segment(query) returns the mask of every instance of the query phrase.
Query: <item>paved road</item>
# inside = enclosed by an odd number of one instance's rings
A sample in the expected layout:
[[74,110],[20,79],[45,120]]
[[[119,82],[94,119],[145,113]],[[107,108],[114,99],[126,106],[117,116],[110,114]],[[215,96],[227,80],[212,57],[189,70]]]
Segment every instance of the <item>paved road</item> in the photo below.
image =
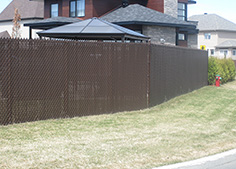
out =
[[235,149],[223,153],[207,157],[192,161],[166,166],[155,168],[156,169],[236,169],[236,149]]

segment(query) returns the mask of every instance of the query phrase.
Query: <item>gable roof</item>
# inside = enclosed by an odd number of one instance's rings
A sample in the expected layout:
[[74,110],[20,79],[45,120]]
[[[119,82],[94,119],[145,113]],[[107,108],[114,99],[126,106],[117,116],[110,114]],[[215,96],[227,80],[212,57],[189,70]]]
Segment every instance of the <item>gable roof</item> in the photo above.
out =
[[172,27],[189,27],[196,28],[196,25],[192,23],[189,23],[185,21],[183,21],[171,16],[154,10],[143,6],[138,4],[134,4],[126,7],[125,8],[121,7],[101,17],[103,19],[107,21],[121,25],[129,24],[133,24],[152,25],[168,26]]
[[8,32],[6,31],[2,31],[4,32],[0,32],[0,38],[10,38],[10,36]]
[[14,12],[15,8],[18,8],[19,14],[21,15],[21,19],[23,20],[28,19],[43,19],[44,11],[44,3],[42,2],[37,1],[21,0],[13,0],[0,14],[0,22],[7,21],[12,21],[14,16]]
[[236,47],[236,40],[228,40],[223,42],[217,46],[215,47],[218,48],[225,48]]
[[127,37],[133,39],[145,39],[145,40],[149,39],[148,37],[144,35],[126,28],[113,24],[101,19],[97,18],[93,18],[82,21],[58,27],[43,31],[36,33],[42,36],[60,38],[82,38],[86,39],[88,38],[93,39],[91,38],[99,39],[109,38],[108,39],[115,37],[114,38],[120,37],[119,38],[123,37]]
[[228,31],[236,31],[236,24],[218,15],[214,14],[206,14],[202,15],[196,15],[189,17],[189,20],[196,21],[198,21],[198,25],[197,28],[201,31],[215,31],[219,30]]

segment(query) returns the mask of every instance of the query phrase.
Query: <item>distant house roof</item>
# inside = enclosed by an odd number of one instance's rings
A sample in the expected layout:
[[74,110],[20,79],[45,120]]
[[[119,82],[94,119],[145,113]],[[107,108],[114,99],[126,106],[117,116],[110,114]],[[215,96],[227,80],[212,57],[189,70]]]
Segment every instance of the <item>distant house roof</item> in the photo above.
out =
[[134,24],[151,25],[155,25],[173,27],[185,27],[196,28],[195,24],[180,20],[176,18],[171,16],[151,9],[138,4],[134,4],[126,7],[125,8],[121,7],[101,17],[103,19],[110,22],[121,25]]
[[217,46],[215,47],[218,48],[232,48],[230,47],[236,48],[236,40],[228,40],[223,42]]
[[189,20],[196,21],[198,21],[198,26],[197,28],[201,31],[215,31],[219,30],[228,31],[236,31],[236,24],[222,17],[215,14],[206,14],[202,15],[196,15],[189,17]]
[[72,23],[81,21],[81,20],[77,18],[65,17],[52,17],[54,18],[49,18],[29,23],[25,23],[24,26],[28,26],[34,29],[50,29],[58,26],[62,26],[63,25]]
[[14,14],[15,7],[16,9],[17,7],[20,15],[22,20],[29,19],[43,19],[44,11],[44,3],[42,2],[37,1],[21,0],[13,0],[0,14],[0,22],[6,21],[10,21],[13,20]]
[[6,31],[2,31],[4,32],[0,32],[0,38],[10,38],[10,36],[8,32]]
[[92,18],[79,22],[73,23],[43,31],[36,33],[40,36],[56,38],[78,39],[90,39],[94,40],[101,39],[105,40],[106,39],[112,39],[116,40],[124,38],[130,39],[134,39],[145,40],[150,39],[146,36],[126,28],[113,24],[101,19],[96,18]]

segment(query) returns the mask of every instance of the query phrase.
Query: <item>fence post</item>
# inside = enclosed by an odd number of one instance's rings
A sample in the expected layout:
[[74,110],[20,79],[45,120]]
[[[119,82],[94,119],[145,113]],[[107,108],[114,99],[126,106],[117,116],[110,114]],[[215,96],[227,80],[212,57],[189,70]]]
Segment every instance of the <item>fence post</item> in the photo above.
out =
[[150,83],[151,79],[150,77],[151,75],[150,76],[151,70],[151,45],[152,44],[148,43],[148,47],[147,62],[147,108],[151,107],[150,106],[150,87],[151,81]]
[[69,47],[68,46],[69,44],[68,43],[64,43],[64,47],[66,48],[65,51],[65,56],[64,54],[65,60],[65,79],[64,94],[64,105],[65,117],[69,116],[69,107],[68,103],[69,105],[68,101],[69,102],[68,98],[69,100],[69,77],[68,79],[69,74],[68,71],[69,73],[68,61],[69,57],[68,52]]
[[[7,72],[6,77],[6,88],[7,86],[6,91],[7,89],[6,94],[7,94],[6,107],[7,109],[6,114],[7,112],[6,120],[6,124],[12,124],[13,122],[13,115],[12,108],[13,102],[12,91],[13,93],[12,84],[12,58],[11,53],[9,49],[8,52],[8,53],[6,57],[7,62],[6,67],[7,70],[5,71]],[[8,46],[10,49],[12,48],[12,44],[10,43],[13,42],[9,40],[8,42]]]

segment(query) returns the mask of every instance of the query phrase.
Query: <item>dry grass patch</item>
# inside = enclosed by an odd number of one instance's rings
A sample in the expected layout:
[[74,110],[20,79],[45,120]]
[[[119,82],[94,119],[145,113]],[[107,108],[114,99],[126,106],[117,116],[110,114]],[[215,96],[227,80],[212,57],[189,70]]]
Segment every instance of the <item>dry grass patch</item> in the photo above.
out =
[[188,94],[178,97],[158,106],[145,110],[119,113],[111,115],[104,115],[67,119],[51,120],[5,126],[0,126],[0,168],[116,168],[150,168],[167,164],[194,159],[234,148],[236,148],[236,91],[233,86],[236,86],[236,81],[219,88],[213,87],[206,87]]

